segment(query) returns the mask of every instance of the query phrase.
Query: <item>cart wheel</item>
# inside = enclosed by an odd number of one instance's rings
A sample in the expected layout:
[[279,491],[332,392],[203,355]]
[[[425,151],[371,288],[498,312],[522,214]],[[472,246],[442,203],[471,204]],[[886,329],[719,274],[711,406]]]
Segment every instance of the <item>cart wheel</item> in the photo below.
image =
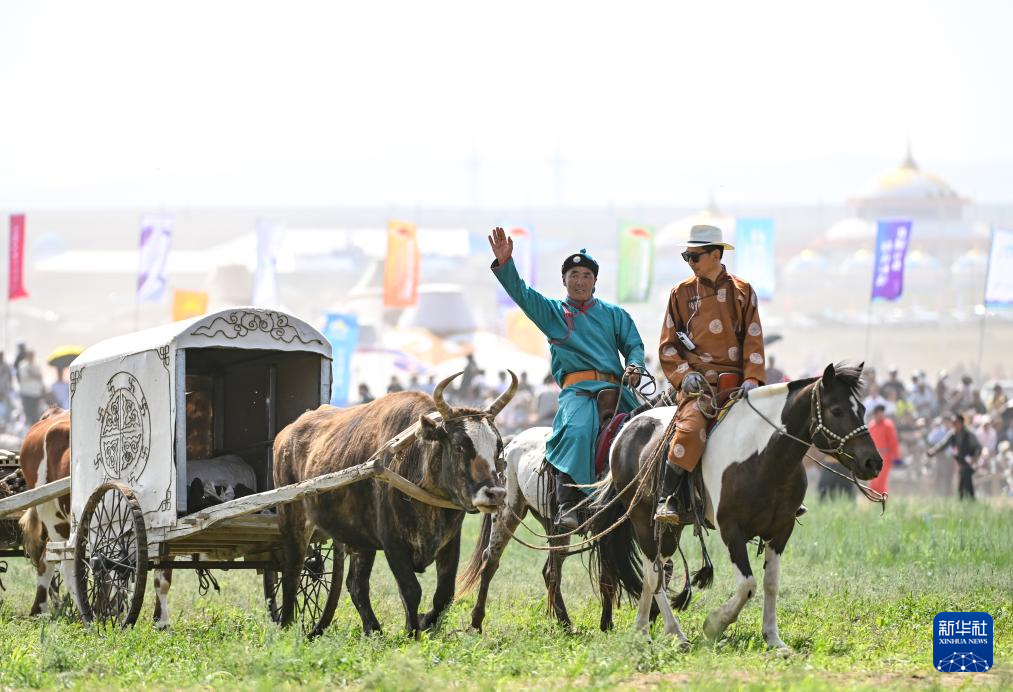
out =
[[83,619],[87,624],[94,621],[126,627],[134,624],[142,607],[148,568],[147,539],[141,507],[134,494],[127,486],[117,482],[106,482],[93,492],[82,511],[76,535],[75,552],[76,582]]
[[[295,614],[306,637],[314,637],[322,634],[333,618],[340,592],[343,556],[340,551],[336,556],[333,541],[310,543],[300,576],[296,598]],[[281,572],[266,569],[263,577],[265,598],[272,619],[276,624],[281,622]]]

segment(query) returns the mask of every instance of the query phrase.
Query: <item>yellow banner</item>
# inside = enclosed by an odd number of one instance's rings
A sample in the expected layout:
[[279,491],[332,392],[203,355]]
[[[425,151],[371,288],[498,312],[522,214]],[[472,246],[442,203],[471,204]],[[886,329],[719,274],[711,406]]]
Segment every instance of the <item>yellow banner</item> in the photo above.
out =
[[416,305],[418,298],[419,264],[419,253],[415,224],[392,221],[388,223],[387,244],[387,252],[384,273],[384,307],[403,308]]
[[178,321],[202,315],[207,312],[208,302],[208,293],[201,291],[174,290],[172,310],[173,321]]

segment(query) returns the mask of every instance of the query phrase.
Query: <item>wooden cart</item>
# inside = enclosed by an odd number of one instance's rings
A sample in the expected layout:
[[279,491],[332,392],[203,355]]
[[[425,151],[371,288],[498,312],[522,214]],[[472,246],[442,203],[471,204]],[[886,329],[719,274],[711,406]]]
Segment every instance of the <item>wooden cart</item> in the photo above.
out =
[[[276,506],[371,478],[389,482],[415,498],[445,507],[454,506],[429,494],[384,467],[384,455],[412,443],[415,429],[405,430],[364,464],[289,486],[273,487],[272,448],[276,434],[305,411],[330,401],[332,352],[326,339],[314,328],[293,316],[272,310],[237,308],[104,341],[85,351],[71,366],[71,477],[0,501],[0,518],[71,492],[71,539],[48,544],[46,560],[58,562],[83,619],[131,626],[139,616],[150,569],[256,569],[263,574],[265,600],[277,622],[281,551]],[[307,635],[319,634],[331,622],[340,588],[332,548],[324,535],[312,538],[298,590],[297,613]],[[189,496],[195,468],[213,471],[224,456],[239,457],[255,479],[254,493],[195,511]]]

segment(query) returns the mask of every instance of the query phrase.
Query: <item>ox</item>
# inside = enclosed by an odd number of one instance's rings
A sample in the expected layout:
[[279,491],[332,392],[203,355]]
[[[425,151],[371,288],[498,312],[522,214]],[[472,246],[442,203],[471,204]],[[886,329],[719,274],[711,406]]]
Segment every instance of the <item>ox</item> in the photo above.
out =
[[[20,466],[26,488],[30,489],[70,476],[70,415],[68,411],[51,406],[27,432],[20,451]],[[63,541],[69,540],[70,530],[70,496],[65,495],[31,509],[23,515],[20,521],[25,550],[36,569],[37,575],[36,596],[30,611],[31,616],[46,612],[48,608],[48,596],[55,574],[55,565],[44,560],[45,546],[51,536]],[[68,575],[64,574],[64,582],[69,584]]]
[[[382,482],[370,479],[278,508],[283,547],[281,622],[286,626],[293,621],[299,573],[314,525],[334,541],[334,559],[342,562],[346,552],[350,557],[347,586],[367,636],[382,629],[369,600],[369,579],[377,550],[381,549],[397,583],[405,610],[407,631],[416,637],[421,629],[430,629],[452,601],[459,559],[461,530],[465,511],[494,512],[503,502],[505,492],[498,466],[503,444],[493,420],[517,392],[517,378],[511,371],[512,385],[485,411],[468,408],[450,408],[443,399],[443,391],[461,372],[440,382],[431,397],[418,392],[395,392],[364,405],[343,409],[325,406],[306,413],[279,433],[274,444],[274,480],[277,488],[364,463],[389,440],[416,422],[421,423],[414,443],[404,452],[386,460],[388,467],[431,493],[447,498],[464,510],[438,508],[414,500]],[[436,561],[437,580],[432,609],[420,618],[418,611],[422,594],[416,575]],[[442,415],[442,422],[434,423],[427,417],[434,409]]]

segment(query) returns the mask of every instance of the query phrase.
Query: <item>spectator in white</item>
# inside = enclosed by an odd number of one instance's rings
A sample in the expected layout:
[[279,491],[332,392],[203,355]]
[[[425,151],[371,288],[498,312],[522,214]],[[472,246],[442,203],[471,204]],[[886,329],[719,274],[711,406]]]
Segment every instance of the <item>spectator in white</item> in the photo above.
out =
[[41,405],[46,393],[45,385],[39,368],[34,361],[34,352],[28,349],[18,367],[18,376],[20,383],[22,404],[27,424],[31,425],[38,421],[41,414]]
[[936,414],[936,398],[935,393],[928,387],[924,371],[916,371],[912,378],[913,384],[908,399],[914,408],[918,417],[929,418]]
[[973,387],[973,379],[967,375],[962,376],[962,384],[961,388],[952,394],[950,405],[951,410],[957,413],[964,413],[972,410],[976,413],[984,413],[986,409],[979,393]]
[[866,411],[865,422],[868,423],[872,418],[874,409],[878,406],[883,406],[887,416],[893,416],[895,412],[895,406],[880,395],[878,385],[870,381],[868,388],[868,393],[863,402]]
[[408,391],[422,391],[422,386],[418,374],[411,374],[409,382],[407,388]]
[[771,355],[768,358],[768,362],[765,374],[767,384],[774,384],[786,381],[786,377],[784,372],[775,365],[775,356]]
[[57,378],[50,390],[50,395],[52,402],[61,408],[66,410],[70,408],[70,395],[69,384],[65,378],[66,369],[62,367],[57,368]]
[[949,396],[948,375],[947,370],[939,370],[938,377],[935,389],[936,397],[936,410],[941,416],[947,409]]
[[976,426],[974,431],[983,448],[983,456],[990,456],[996,452],[998,441],[998,434],[995,427],[987,416],[980,415],[975,418]]

